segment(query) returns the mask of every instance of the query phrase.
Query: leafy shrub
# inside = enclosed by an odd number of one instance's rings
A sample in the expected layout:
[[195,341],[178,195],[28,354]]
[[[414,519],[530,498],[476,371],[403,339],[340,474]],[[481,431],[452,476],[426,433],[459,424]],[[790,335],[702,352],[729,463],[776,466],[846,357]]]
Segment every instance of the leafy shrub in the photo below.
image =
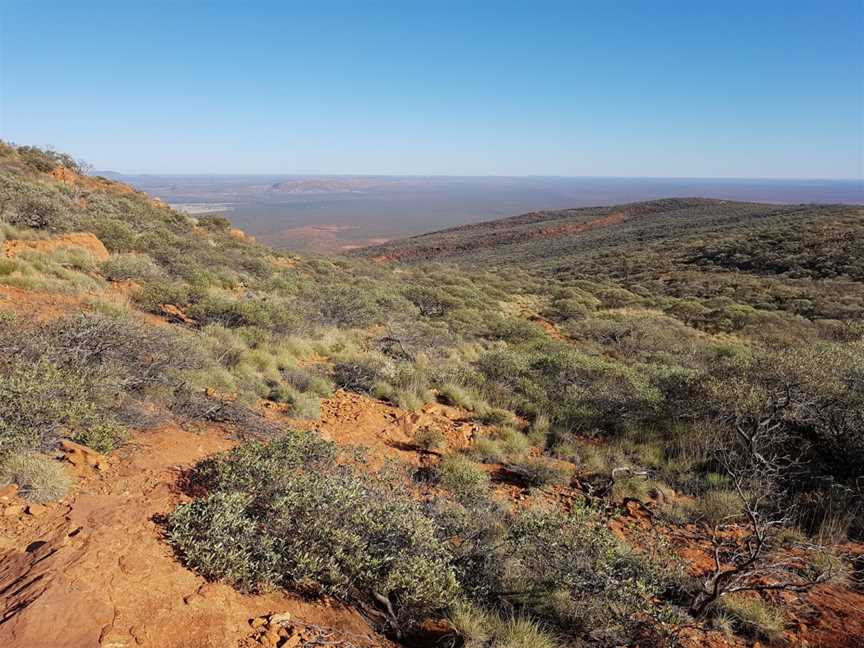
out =
[[[556,510],[535,507],[513,512],[502,511],[487,500],[468,500],[463,507],[444,507],[439,514],[445,533],[460,540],[452,546],[463,589],[475,605],[511,610],[515,607],[573,636],[587,635],[608,645],[633,644],[654,615],[663,614],[663,607],[654,605],[649,598],[659,594],[667,585],[666,577],[675,572],[631,551],[619,542],[608,529],[599,511],[578,505],[568,514]],[[473,624],[483,624],[478,618]]]
[[416,286],[411,286],[405,292],[405,297],[418,308],[423,317],[438,318],[443,317],[459,305],[459,301],[442,288],[436,288]]
[[459,500],[468,500],[485,496],[488,492],[489,476],[472,462],[463,456],[457,455],[450,455],[442,460],[438,468],[439,478],[441,485],[448,490]]
[[438,451],[446,447],[444,434],[440,430],[430,427],[423,427],[414,434],[414,441],[417,446],[428,452],[433,451]]
[[125,427],[117,420],[127,398],[131,396],[169,392],[179,384],[181,371],[201,365],[202,359],[188,340],[168,331],[157,330],[129,318],[92,314],[61,319],[48,324],[24,329],[0,321],[0,350],[6,360],[0,360],[0,454],[15,449],[51,449],[62,433],[86,443],[93,443],[99,450],[108,450],[122,439]]
[[540,327],[531,322],[520,319],[500,319],[490,325],[489,330],[488,337],[495,340],[502,340],[511,343],[518,344],[528,342],[543,337],[544,333]]
[[53,170],[57,167],[66,167],[78,173],[83,173],[86,167],[85,163],[76,160],[69,155],[64,153],[58,152],[50,148],[42,148],[34,146],[18,146],[17,153],[24,162],[34,170],[42,172],[49,172]]
[[224,577],[250,590],[268,584],[289,587],[307,587],[311,584],[344,598],[359,592],[365,597],[388,597],[403,622],[446,607],[459,590],[445,545],[436,536],[436,525],[417,504],[393,488],[335,466],[335,447],[310,433],[292,432],[268,445],[254,443],[241,446],[223,456],[203,461],[193,477],[214,492],[206,499],[179,506],[171,516],[169,538],[188,565],[210,578]]
[[58,500],[64,497],[72,486],[72,481],[65,468],[58,462],[42,454],[31,452],[19,452],[8,455],[0,461],[0,484],[14,483],[18,485],[20,494],[28,500],[41,503]]
[[44,358],[34,363],[20,360],[7,362],[0,373],[0,456],[13,450],[45,450],[52,449],[65,428],[76,428],[99,423],[99,408],[104,405],[105,397],[98,398],[96,387],[81,372],[62,368]]
[[126,254],[115,254],[101,264],[100,270],[104,277],[112,281],[131,280],[142,282],[150,282],[160,280],[163,276],[163,272],[148,255],[137,253],[128,253]]
[[313,297],[313,302],[317,308],[317,321],[323,324],[336,326],[355,327],[364,326],[374,323],[380,315],[380,310],[373,295],[361,288],[345,285],[325,287]]
[[72,437],[75,442],[89,447],[99,452],[107,453],[115,449],[121,445],[127,437],[127,429],[122,425],[113,421],[106,421],[99,423],[89,425],[75,432]]
[[239,492],[216,492],[208,497],[195,500],[179,507],[171,514],[168,540],[189,566],[208,579],[224,579],[243,590],[253,590],[279,576],[274,573],[278,559],[270,537],[261,533],[254,519],[247,515],[249,497]]

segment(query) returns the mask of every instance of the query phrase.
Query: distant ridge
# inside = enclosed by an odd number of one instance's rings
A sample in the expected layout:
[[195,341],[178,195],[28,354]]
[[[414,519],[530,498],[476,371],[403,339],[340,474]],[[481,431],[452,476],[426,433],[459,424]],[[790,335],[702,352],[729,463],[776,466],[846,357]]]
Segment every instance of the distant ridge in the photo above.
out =
[[352,253],[382,261],[416,262],[429,261],[446,261],[482,267],[518,266],[523,269],[564,271],[584,268],[591,259],[611,257],[609,267],[617,267],[624,260],[649,253],[675,255],[694,253],[708,241],[722,242],[723,246],[764,253],[774,238],[782,239],[794,246],[813,251],[816,244],[846,250],[851,259],[858,259],[864,246],[864,207],[855,205],[782,205],[695,198],[671,198],[611,206],[531,212],[511,217],[456,227],[362,249]]

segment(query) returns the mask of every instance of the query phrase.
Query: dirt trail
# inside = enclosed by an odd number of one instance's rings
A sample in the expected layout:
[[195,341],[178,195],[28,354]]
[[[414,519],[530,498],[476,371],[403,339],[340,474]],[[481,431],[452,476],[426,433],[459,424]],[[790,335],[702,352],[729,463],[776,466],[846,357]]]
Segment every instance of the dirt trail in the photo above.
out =
[[288,594],[242,595],[223,583],[208,583],[181,565],[161,538],[160,519],[185,498],[176,485],[182,470],[206,456],[228,448],[233,444],[217,431],[198,435],[171,425],[157,431],[139,434],[130,445],[111,456],[109,469],[84,478],[73,495],[37,516],[21,514],[0,518],[4,552],[0,559],[0,645],[8,648],[46,646],[57,648],[152,646],[158,648],[195,648],[235,646],[250,634],[249,619],[272,612],[290,612],[293,618],[361,636],[381,644],[364,619],[351,609],[334,602],[307,602]]
[[464,410],[436,403],[427,404],[417,412],[410,412],[363,395],[338,390],[333,397],[322,402],[321,421],[315,425],[323,436],[342,446],[363,446],[370,450],[369,459],[374,468],[387,459],[396,459],[410,465],[419,465],[422,456],[415,442],[415,434],[426,427],[442,432],[445,447],[449,453],[466,446],[475,437],[488,432],[484,427],[472,421],[470,414]]

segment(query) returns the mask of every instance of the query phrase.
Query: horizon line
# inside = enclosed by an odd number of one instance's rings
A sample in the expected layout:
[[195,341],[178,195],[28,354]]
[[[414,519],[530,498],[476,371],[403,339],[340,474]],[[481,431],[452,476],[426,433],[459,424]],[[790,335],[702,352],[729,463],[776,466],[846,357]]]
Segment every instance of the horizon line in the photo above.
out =
[[856,182],[864,184],[864,177],[788,177],[766,176],[685,176],[615,175],[577,175],[555,174],[455,174],[433,173],[426,174],[368,173],[281,172],[124,172],[107,169],[93,169],[88,175],[114,174],[122,176],[175,177],[224,177],[245,178],[268,177],[303,178],[438,178],[483,179],[620,179],[643,180],[722,180],[755,181],[844,182]]

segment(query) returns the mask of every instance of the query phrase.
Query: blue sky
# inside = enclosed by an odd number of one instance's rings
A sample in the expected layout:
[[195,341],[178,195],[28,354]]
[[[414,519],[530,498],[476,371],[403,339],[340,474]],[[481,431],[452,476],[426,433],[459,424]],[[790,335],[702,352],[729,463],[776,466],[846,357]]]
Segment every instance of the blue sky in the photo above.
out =
[[0,0],[0,137],[20,143],[50,145],[88,160],[100,169],[157,173],[311,173],[830,178],[861,178],[864,173],[864,5],[863,1],[585,2],[300,2],[33,2]]

